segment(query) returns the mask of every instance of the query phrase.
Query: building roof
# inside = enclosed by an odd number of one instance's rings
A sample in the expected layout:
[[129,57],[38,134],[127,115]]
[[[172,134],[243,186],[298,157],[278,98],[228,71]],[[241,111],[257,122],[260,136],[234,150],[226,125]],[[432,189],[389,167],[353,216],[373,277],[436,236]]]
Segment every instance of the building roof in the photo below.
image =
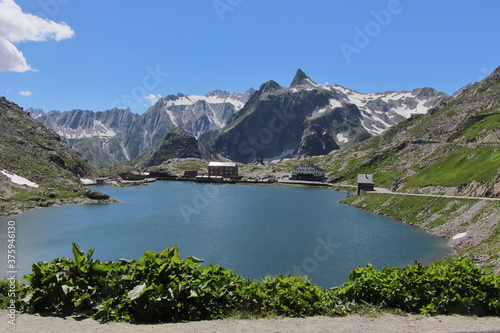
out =
[[373,175],[371,174],[358,174],[358,183],[365,184],[373,184]]
[[231,162],[209,162],[209,167],[237,167],[237,163]]
[[299,168],[302,167],[311,167],[317,170],[318,171],[322,172],[326,171],[321,168],[311,163],[306,163],[304,164],[303,164],[298,167],[294,168],[294,170]]

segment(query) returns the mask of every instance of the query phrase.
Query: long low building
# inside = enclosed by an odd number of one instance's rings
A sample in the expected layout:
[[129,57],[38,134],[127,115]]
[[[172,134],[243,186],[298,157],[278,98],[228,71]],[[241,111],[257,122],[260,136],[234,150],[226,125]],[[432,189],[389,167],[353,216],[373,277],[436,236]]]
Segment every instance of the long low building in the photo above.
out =
[[208,176],[210,177],[217,176],[221,176],[225,178],[237,178],[239,177],[238,172],[238,167],[237,163],[231,162],[210,162],[208,168]]
[[291,179],[294,180],[320,180],[324,179],[325,175],[325,171],[321,168],[315,165],[310,163],[305,163],[307,164],[303,164],[296,168],[292,170],[291,175]]

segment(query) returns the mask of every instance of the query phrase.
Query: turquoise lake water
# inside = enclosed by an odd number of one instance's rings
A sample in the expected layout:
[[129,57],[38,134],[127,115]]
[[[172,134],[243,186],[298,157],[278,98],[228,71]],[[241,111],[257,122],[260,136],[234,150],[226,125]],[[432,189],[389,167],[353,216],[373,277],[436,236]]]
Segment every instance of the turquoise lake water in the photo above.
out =
[[31,271],[31,263],[39,261],[47,261],[63,256],[72,258],[71,243],[76,241],[84,251],[95,248],[93,258],[102,260],[137,259],[147,250],[159,252],[168,246],[178,245],[182,257],[191,255],[205,260],[205,264],[218,264],[245,277],[260,278],[268,274],[287,273],[307,275],[311,281],[325,288],[336,286],[346,281],[350,271],[369,262],[380,268],[387,266],[404,266],[418,260],[426,264],[439,259],[449,252],[446,240],[426,233],[415,227],[403,224],[397,221],[339,203],[347,194],[324,189],[278,186],[215,185],[164,181],[145,186],[122,188],[106,186],[97,188],[122,202],[117,204],[103,205],[70,205],[32,210],[22,214],[0,219],[0,237],[1,243],[0,276],[7,276],[7,231],[9,221],[15,221],[16,266],[18,278]]

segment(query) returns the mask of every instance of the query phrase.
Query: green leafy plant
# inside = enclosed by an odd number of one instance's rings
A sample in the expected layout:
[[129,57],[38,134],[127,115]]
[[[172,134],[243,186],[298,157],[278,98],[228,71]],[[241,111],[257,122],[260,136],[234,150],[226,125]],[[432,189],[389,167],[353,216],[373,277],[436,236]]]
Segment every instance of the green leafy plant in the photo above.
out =
[[469,259],[463,258],[455,258],[425,266],[417,262],[402,269],[398,268],[387,267],[379,271],[369,264],[366,268],[359,268],[351,272],[348,282],[336,289],[336,294],[344,300],[367,303],[390,308],[398,308],[407,312],[442,314],[493,315],[500,315],[500,277],[487,270],[481,269]]
[[[350,312],[378,310],[442,314],[500,315],[500,277],[489,271],[478,267],[469,259],[453,258],[425,266],[419,263],[402,268],[387,267],[379,271],[371,265],[353,270],[345,284],[336,288],[326,290],[315,285],[304,277],[286,275],[268,276],[260,280],[245,279],[218,265],[202,266],[201,260],[191,256],[181,259],[177,246],[169,247],[160,253],[148,251],[137,260],[126,260],[101,262],[92,258],[93,250],[84,253],[77,244],[73,244],[74,259],[59,258],[49,262],[39,262],[32,265],[32,273],[24,277],[31,285],[25,286],[16,281],[16,295],[21,298],[25,294],[24,300],[18,300],[19,309],[31,312],[51,311],[65,315],[78,314],[92,315],[94,319],[103,321],[168,322],[222,318],[242,314],[247,317],[337,315],[344,315]],[[11,283],[5,279],[0,281],[0,301],[4,303]]]
[[4,309],[11,305],[11,302],[14,298],[16,310],[19,304],[24,296],[25,292],[25,285],[17,279],[13,280],[5,278],[0,279],[0,309]]
[[245,310],[255,314],[261,312],[271,313],[276,315],[287,316],[307,316],[337,314],[342,314],[342,310],[338,305],[337,299],[334,294],[327,291],[311,283],[308,279],[304,277],[285,275],[278,275],[275,277],[271,276],[267,276],[262,280],[252,280],[243,291],[242,299],[246,300]]
[[178,248],[174,246],[166,249],[159,254],[149,251],[137,261],[128,262],[127,269],[120,272],[113,272],[116,281],[115,288],[120,291],[116,296],[105,301],[95,315],[96,319],[107,320],[116,319],[136,321],[161,321],[172,322],[184,320],[195,320],[219,318],[228,313],[239,300],[237,291],[241,286],[243,279],[230,271],[216,265],[201,267],[199,259],[190,256],[183,260],[180,258]]
[[58,258],[49,263],[45,262],[39,262],[32,265],[32,274],[23,276],[30,284],[29,290],[31,291],[28,297],[26,305],[26,310],[35,312],[46,311],[53,311],[67,315],[78,312],[92,311],[99,302],[108,295],[106,288],[108,274],[114,264],[110,263],[102,263],[98,260],[92,260],[93,249],[89,250],[86,255],[84,253],[77,244],[73,244],[73,253],[75,260],[64,258]]

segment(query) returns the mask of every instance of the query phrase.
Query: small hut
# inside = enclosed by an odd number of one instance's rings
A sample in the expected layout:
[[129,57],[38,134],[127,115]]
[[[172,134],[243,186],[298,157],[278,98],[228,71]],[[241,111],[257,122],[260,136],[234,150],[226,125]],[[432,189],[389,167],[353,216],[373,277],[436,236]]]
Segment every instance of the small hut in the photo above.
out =
[[358,174],[357,191],[358,196],[362,191],[374,191],[374,186],[373,175],[371,174]]

